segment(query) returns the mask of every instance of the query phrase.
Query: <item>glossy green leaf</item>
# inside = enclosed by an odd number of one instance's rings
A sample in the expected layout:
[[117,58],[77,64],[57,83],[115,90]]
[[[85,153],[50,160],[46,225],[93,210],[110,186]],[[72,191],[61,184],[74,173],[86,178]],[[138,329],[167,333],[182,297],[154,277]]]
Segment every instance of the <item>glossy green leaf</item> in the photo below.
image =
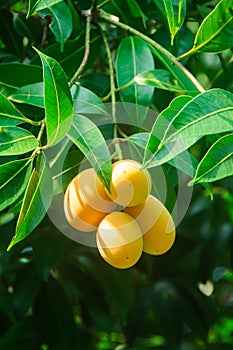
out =
[[194,45],[190,52],[192,53],[197,51],[208,52],[221,52],[233,46],[233,0],[221,0],[214,9],[204,20],[199,28],[194,41]]
[[17,160],[0,165],[0,194],[1,192],[0,201],[0,211],[8,207],[11,203],[15,202],[24,191],[28,183],[32,169],[32,163],[30,159],[27,158],[22,160]]
[[155,87],[155,88],[165,90],[179,92],[185,92],[180,87],[172,84],[171,74],[167,70],[159,69],[154,69],[156,70],[145,71],[134,77],[134,81],[139,85],[147,85]]
[[22,240],[30,234],[37,226],[41,222],[50,206],[52,199],[52,194],[53,190],[52,185],[52,179],[49,167],[47,163],[47,159],[42,152],[37,158],[36,167],[33,171],[28,184],[24,198],[22,207],[19,216],[16,227],[16,232],[8,248],[8,250],[14,245]]
[[28,5],[28,12],[27,17],[31,16],[34,12],[41,10],[43,10],[43,9],[54,5],[62,1],[63,0],[29,0]]
[[[134,78],[139,74],[145,71],[154,69],[154,60],[149,48],[145,42],[141,38],[131,36],[124,38],[118,48],[116,62],[116,74],[118,86],[120,88],[125,85],[130,83],[128,87],[120,91],[120,97],[123,102],[135,104],[135,106],[142,105],[148,107],[151,102],[154,90],[153,87],[145,85],[139,85],[135,83],[131,83]],[[136,109],[135,116],[136,120],[140,120],[144,118]]]
[[61,45],[61,51],[63,51],[65,42],[70,36],[72,32],[72,16],[70,10],[68,6],[64,1],[61,1],[53,5],[50,5],[37,13],[43,18],[47,16],[51,16],[52,20],[51,24],[49,25],[56,39]]
[[[63,51],[61,51],[61,47],[59,43],[55,43],[44,49],[42,52],[49,56],[56,59],[56,60],[62,67],[69,78],[71,78],[75,73],[80,65],[82,61],[85,49],[85,33],[83,30],[78,37],[72,40],[66,40]],[[87,61],[86,70],[95,61],[98,56],[99,52],[100,42],[100,34],[93,29],[91,32],[90,47],[90,54]],[[40,64],[38,56],[34,58],[30,61],[34,64]]]
[[95,124],[87,118],[83,116],[79,115],[74,115],[72,125],[68,135],[71,140],[83,153],[92,166],[95,170],[97,174],[105,186],[109,189],[109,187],[111,176],[111,156],[108,148],[104,138],[102,134]]
[[150,47],[152,52],[157,58],[170,72],[181,88],[188,91],[190,95],[196,95],[200,92],[196,85],[189,78],[189,72],[182,69],[178,66],[173,64],[169,58],[163,53],[157,50],[153,47],[152,46]]
[[199,139],[205,135],[213,134],[221,132],[231,131],[233,127],[233,95],[226,91],[218,89],[213,89],[199,95],[194,98],[183,106],[180,106],[178,113],[173,111],[173,103],[163,112],[159,116],[155,122],[145,151],[144,164],[145,167],[149,167],[164,163],[173,158],[180,153],[187,149]]
[[95,93],[88,89],[84,87],[80,86],[73,86],[72,88],[72,92],[74,107],[74,112],[77,114],[81,113],[88,114],[96,114],[107,115],[108,117],[108,113],[105,106],[98,96]]
[[25,85],[32,84],[39,82],[43,80],[41,67],[33,65],[29,65],[17,63],[0,63],[0,93],[1,93],[7,96],[13,92],[20,87]]
[[13,126],[24,123],[30,121],[7,99],[4,95],[0,94],[0,125],[3,126]]
[[62,140],[69,130],[71,123],[73,114],[73,110],[72,99],[66,76],[63,70],[58,62],[52,58],[49,57],[36,49],[40,57],[43,65],[44,89],[44,99],[46,122],[47,137],[49,145],[53,145],[57,143]]
[[229,134],[224,136],[215,142],[210,148],[204,156],[198,166],[194,179],[189,183],[192,185],[196,183],[207,182],[212,182],[229,176],[233,176],[233,134]]
[[44,106],[44,86],[43,82],[38,82],[40,83],[36,83],[23,86],[14,91],[14,93],[9,96],[9,99],[14,102],[27,104],[43,108]]
[[164,16],[168,23],[169,30],[171,35],[171,44],[173,45],[174,38],[177,32],[181,27],[184,21],[186,13],[186,0],[153,0],[158,7],[162,12]]
[[38,146],[38,142],[34,135],[32,134],[28,131],[24,129],[17,127],[14,126],[10,127],[0,127],[0,156],[13,155],[17,155],[26,153],[33,150]]
[[[191,177],[193,177],[198,164],[198,162],[196,158],[191,154],[187,151],[186,151],[179,154],[172,159],[171,159],[167,162],[174,167],[180,170],[184,173]],[[128,141],[129,140],[133,142],[143,150],[146,148],[150,134],[148,133],[137,133],[128,137]]]

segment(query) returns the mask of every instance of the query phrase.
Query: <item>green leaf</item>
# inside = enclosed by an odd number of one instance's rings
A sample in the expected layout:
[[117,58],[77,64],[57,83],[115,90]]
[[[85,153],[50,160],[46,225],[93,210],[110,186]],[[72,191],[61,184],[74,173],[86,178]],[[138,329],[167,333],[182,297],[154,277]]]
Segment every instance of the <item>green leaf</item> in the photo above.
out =
[[52,179],[49,167],[48,166],[46,157],[44,153],[40,153],[37,159],[36,167],[33,171],[28,184],[24,198],[22,207],[19,216],[16,227],[16,233],[11,242],[8,248],[8,250],[14,245],[22,240],[30,234],[37,226],[41,222],[50,206],[52,199],[52,193],[53,189],[52,183]]
[[[153,87],[145,85],[146,86],[139,85],[135,83],[132,84],[131,82],[138,74],[148,70],[154,69],[154,62],[153,57],[150,50],[145,42],[141,39],[137,37],[130,36],[123,39],[117,50],[116,67],[116,74],[118,86],[120,88],[125,85],[131,83],[128,87],[120,91],[120,96],[122,101],[127,103],[131,103],[136,105],[142,105],[148,107],[151,102],[154,90]],[[143,119],[144,115],[143,117],[136,109],[136,113],[135,118],[139,120]]]
[[204,20],[199,28],[194,41],[194,45],[190,52],[191,53],[198,51],[215,53],[224,51],[224,50],[232,47],[233,45],[233,0],[221,0],[214,9]]
[[209,149],[202,159],[197,168],[196,173],[194,179],[190,183],[191,186],[197,183],[208,182],[212,182],[233,175],[233,134],[229,134],[222,137],[213,144]]
[[62,1],[63,0],[29,0],[28,7],[28,12],[27,17],[30,17],[34,12],[45,9],[46,8],[58,3]]
[[83,116],[79,115],[74,115],[72,125],[68,135],[71,140],[83,153],[90,163],[105,186],[109,189],[111,177],[111,156],[108,148],[104,138],[102,134],[95,124],[87,118]]
[[77,114],[81,113],[90,114],[96,114],[107,115],[108,117],[108,113],[105,106],[98,96],[93,92],[90,90],[84,87],[80,86],[76,86],[74,85],[71,90],[72,92],[74,107],[74,112]]
[[66,76],[63,70],[58,62],[52,58],[49,57],[36,49],[41,59],[43,66],[44,88],[44,102],[45,108],[46,126],[48,143],[50,146],[55,144],[62,140],[69,130],[72,121],[73,111],[72,99]]
[[69,8],[65,2],[61,1],[53,5],[50,5],[44,9],[40,11],[39,12],[38,14],[43,18],[47,16],[51,16],[52,20],[51,24],[49,26],[51,30],[55,36],[56,40],[61,44],[61,51],[63,51],[65,42],[70,36],[72,32],[73,25],[72,24],[72,16]]
[[212,89],[197,96],[183,106],[180,106],[180,110],[177,113],[177,105],[174,113],[174,102],[163,112],[159,116],[155,122],[150,135],[147,146],[145,150],[144,163],[144,167],[151,167],[166,162],[191,146],[199,139],[205,135],[213,134],[221,132],[231,131],[233,127],[233,95],[226,91],[218,89]]
[[[69,78],[71,78],[75,73],[80,65],[81,64],[85,49],[85,33],[84,31],[76,38],[72,40],[66,40],[63,51],[61,51],[61,45],[57,43],[52,44],[42,51],[42,52],[51,57],[56,59],[56,60],[62,67]],[[88,58],[86,69],[90,67],[99,55],[100,41],[100,34],[92,28],[91,34],[90,45],[90,54]],[[34,64],[39,64],[39,60],[37,55],[31,62]]]
[[0,94],[0,125],[3,126],[13,126],[24,123],[29,121],[30,120],[26,118],[4,95]]
[[157,58],[171,73],[174,78],[178,83],[180,87],[186,91],[188,91],[190,95],[196,95],[200,92],[194,84],[190,79],[188,75],[189,75],[189,72],[185,73],[179,66],[173,64],[169,58],[163,53],[155,49],[154,47],[150,46],[152,52]]
[[17,63],[2,63],[0,66],[0,93],[1,93],[7,96],[13,92],[18,88],[25,85],[32,84],[37,82],[42,81],[42,71],[41,67],[33,65],[29,65]]
[[12,203],[16,201],[18,197],[22,194],[26,187],[29,180],[32,168],[32,161],[28,158],[21,160],[17,160],[0,165],[0,194],[1,192],[0,200],[0,211],[4,209]]
[[142,85],[147,85],[152,86],[159,89],[178,92],[186,92],[183,90],[178,86],[172,84],[171,81],[171,74],[167,70],[159,69],[154,69],[156,70],[151,70],[143,72],[138,75],[134,77],[134,80],[137,84]]
[[177,32],[181,27],[184,21],[186,13],[186,0],[163,0],[161,3],[161,0],[154,0],[154,1],[157,6],[162,12],[164,16],[168,23],[169,30],[171,34],[171,45],[173,45],[174,38]]
[[17,127],[13,126],[11,127],[0,127],[0,156],[4,156],[9,155],[9,156],[23,154],[33,150],[38,146],[38,142],[34,135],[32,134],[28,131],[24,129]]
[[[185,151],[176,156],[172,159],[171,159],[167,162],[174,167],[180,170],[184,173],[191,177],[193,177],[196,167],[197,169],[198,162],[196,158],[191,154],[187,151]],[[139,133],[131,135],[127,139],[133,142],[137,145],[144,150],[146,148],[150,134],[148,133]]]
[[13,94],[9,96],[9,99],[14,102],[27,104],[39,107],[44,108],[44,86],[43,82],[39,82],[39,83],[30,84],[19,88],[20,89],[15,90]]

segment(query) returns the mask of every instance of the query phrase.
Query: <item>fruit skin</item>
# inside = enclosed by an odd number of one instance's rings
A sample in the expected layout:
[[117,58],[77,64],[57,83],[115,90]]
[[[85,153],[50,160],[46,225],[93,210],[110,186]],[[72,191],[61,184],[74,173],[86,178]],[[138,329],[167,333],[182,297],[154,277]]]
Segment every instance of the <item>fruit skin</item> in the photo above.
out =
[[136,220],[129,215],[125,213],[121,212],[112,212],[105,217],[101,222],[98,228],[96,237],[98,249],[102,257],[106,262],[115,267],[121,269],[125,269],[133,266],[139,259],[142,253],[143,245],[142,232]]
[[150,193],[151,187],[151,178],[149,172],[146,170],[140,170],[141,164],[133,160],[120,160],[112,164],[112,178],[110,184],[110,189],[111,193],[107,192],[110,198],[118,204],[122,206],[134,206],[138,205],[144,201]]
[[163,204],[163,203],[156,198],[150,194],[146,201],[140,205],[134,207],[130,207],[124,208],[124,212],[129,214],[136,219],[140,226],[142,230],[143,234],[143,251],[149,254],[154,255],[158,255],[163,254],[169,250],[172,246],[174,242],[176,233],[175,229],[175,225],[173,220],[169,212]]
[[103,185],[97,176],[93,168],[85,170],[81,172],[70,182],[65,193],[64,202],[64,210],[66,218],[70,225],[74,227],[75,229],[86,232],[90,232],[96,230],[98,226],[101,221],[108,213],[114,211],[116,206],[107,196]]

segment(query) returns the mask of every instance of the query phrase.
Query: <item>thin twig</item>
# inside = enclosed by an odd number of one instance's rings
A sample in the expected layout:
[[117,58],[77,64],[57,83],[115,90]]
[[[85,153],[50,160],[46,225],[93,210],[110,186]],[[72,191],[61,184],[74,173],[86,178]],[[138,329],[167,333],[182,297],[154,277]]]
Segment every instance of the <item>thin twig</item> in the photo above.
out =
[[69,83],[69,85],[70,87],[75,84],[76,81],[79,76],[83,71],[86,66],[89,57],[90,49],[90,41],[91,23],[91,14],[88,14],[86,18],[86,26],[85,45],[85,50],[83,58],[81,63],[79,67],[71,79]]
[[141,38],[159,52],[160,52],[170,60],[173,64],[179,68],[200,92],[204,92],[205,90],[203,87],[191,73],[182,65],[176,57],[171,54],[171,53],[158,43],[149,37],[139,31],[128,25],[119,21],[115,17],[110,15],[102,10],[100,10],[99,13],[100,18],[106,21],[131,33]]
[[114,69],[112,59],[111,52],[107,38],[103,30],[99,27],[101,34],[105,47],[108,59],[110,75],[110,88],[111,98],[112,114],[112,118],[114,125],[114,137],[115,141],[114,143],[117,154],[119,159],[123,159],[122,151],[120,147],[119,140],[117,136],[117,129],[116,110],[116,97],[115,93],[116,87],[115,88]]
[[102,8],[104,6],[113,0],[106,0],[98,6],[98,9]]
[[44,119],[41,124],[41,126],[38,134],[37,139],[40,145],[41,141],[45,127],[46,124]]

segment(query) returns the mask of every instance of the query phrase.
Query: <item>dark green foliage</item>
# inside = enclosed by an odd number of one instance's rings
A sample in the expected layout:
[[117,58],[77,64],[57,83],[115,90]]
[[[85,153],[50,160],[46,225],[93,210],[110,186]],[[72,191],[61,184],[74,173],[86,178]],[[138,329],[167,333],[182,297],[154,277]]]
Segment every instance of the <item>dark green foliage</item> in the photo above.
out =
[[[148,349],[169,350],[231,350],[233,345],[233,133],[233,67],[232,63],[233,37],[233,0],[196,1],[192,0],[101,0],[97,1],[47,0],[0,0],[0,284],[0,350],[144,350]],[[83,168],[92,166],[105,186],[109,187],[111,176],[111,162],[122,156],[140,161],[150,171],[152,178],[152,193],[161,199],[171,212],[177,225],[177,236],[173,249],[161,256],[143,255],[135,266],[126,270],[117,270],[103,261],[96,248],[95,233],[81,233],[70,229],[64,220],[63,199],[65,190],[72,179]]]

